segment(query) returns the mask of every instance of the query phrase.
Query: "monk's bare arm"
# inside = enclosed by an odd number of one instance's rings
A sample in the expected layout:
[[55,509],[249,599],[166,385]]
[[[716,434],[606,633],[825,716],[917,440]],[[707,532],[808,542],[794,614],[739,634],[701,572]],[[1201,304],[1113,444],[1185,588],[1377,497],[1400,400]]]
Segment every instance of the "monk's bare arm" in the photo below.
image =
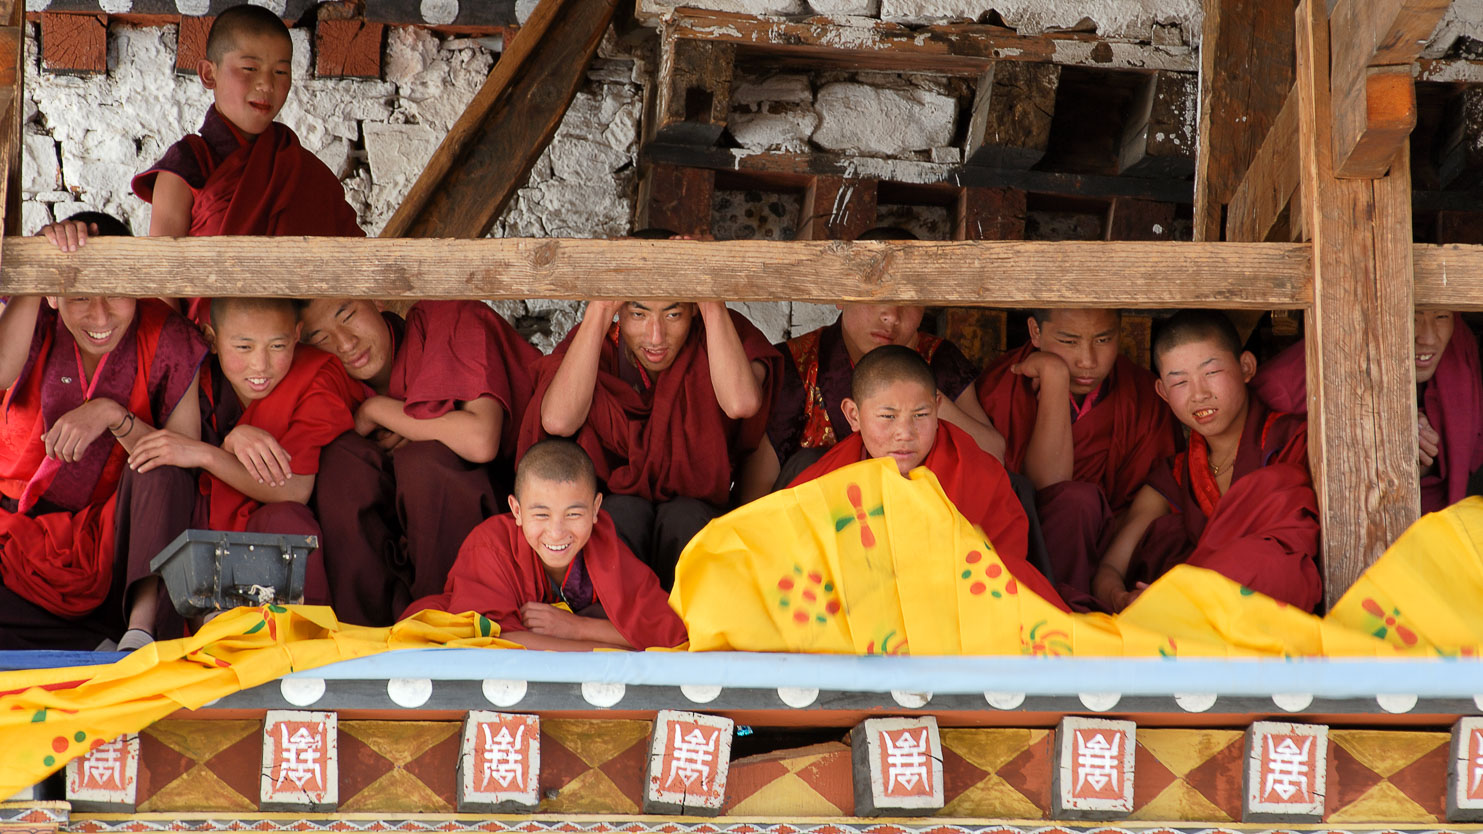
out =
[[764,434],[758,446],[742,463],[737,479],[737,498],[740,503],[745,504],[762,497],[770,493],[780,474],[780,461],[768,437]]
[[15,296],[0,309],[0,389],[8,389],[18,378],[28,357],[38,315],[43,299],[39,296]]
[[1043,352],[1036,352],[1011,370],[1038,381],[1038,403],[1036,419],[1025,454],[1024,473],[1038,490],[1072,479],[1074,470],[1074,448],[1072,440],[1070,408],[1070,370],[1059,357]]
[[219,479],[249,498],[262,504],[285,502],[307,504],[312,494],[316,476],[312,474],[293,474],[280,486],[258,481],[246,468],[237,457],[221,448],[202,443],[205,448],[201,467]]
[[739,335],[726,307],[722,302],[702,302],[697,305],[705,323],[709,366],[713,386],[718,403],[726,415],[733,419],[746,419],[756,415],[763,405],[762,383],[767,375],[765,366],[749,360]]
[[1092,594],[1114,611],[1120,610],[1130,600],[1125,578],[1138,544],[1150,525],[1159,518],[1169,514],[1172,510],[1163,495],[1153,488],[1145,485],[1136,494],[1108,549],[1102,558],[1092,582]]
[[500,638],[532,650],[576,652],[604,649],[630,649],[625,645],[616,645],[592,641],[577,640],[538,634],[529,631],[503,632]]
[[384,396],[374,396],[362,404],[357,415],[358,425],[362,417],[410,441],[439,441],[466,461],[482,464],[492,461],[499,452],[504,421],[505,410],[497,400],[487,397],[460,404],[457,408],[439,417],[420,419],[406,414],[404,401]]
[[166,171],[159,171],[156,176],[151,212],[149,236],[182,237],[189,235],[193,198],[193,192],[182,177]]
[[1006,451],[1006,442],[1002,435],[993,427],[978,401],[974,386],[970,386],[954,401],[944,399],[939,410],[939,417],[953,424],[971,435],[979,447],[1002,462]]
[[541,402],[542,427],[546,433],[557,436],[574,436],[585,423],[593,401],[603,343],[614,316],[623,306],[624,302],[610,301],[591,301],[572,341]]

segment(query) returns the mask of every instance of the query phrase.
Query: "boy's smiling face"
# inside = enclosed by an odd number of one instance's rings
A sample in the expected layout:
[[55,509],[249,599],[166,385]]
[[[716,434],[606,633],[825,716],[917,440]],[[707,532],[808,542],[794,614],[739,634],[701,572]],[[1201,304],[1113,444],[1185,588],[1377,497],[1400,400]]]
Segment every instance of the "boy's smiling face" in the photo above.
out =
[[222,372],[243,404],[266,397],[287,374],[291,366],[300,326],[291,310],[240,308],[228,308],[225,316],[214,320],[208,334],[218,355]]
[[82,352],[97,359],[116,348],[134,317],[137,303],[134,298],[103,296],[68,296],[47,299],[49,304],[55,308],[61,321],[71,334]]
[[1243,431],[1248,402],[1247,384],[1256,372],[1256,360],[1249,351],[1236,355],[1212,338],[1170,347],[1156,358],[1159,375],[1155,389],[1168,403],[1175,415],[1184,425],[1209,439]]
[[590,539],[601,502],[601,495],[597,493],[593,484],[586,481],[561,481],[534,476],[528,478],[518,485],[518,495],[509,496],[509,504],[516,524],[541,561],[549,570],[564,571]]
[[361,381],[370,381],[378,378],[392,364],[392,344],[390,328],[373,302],[359,299],[313,299],[300,313],[304,341],[308,344],[335,355],[341,360],[350,376]]
[[242,132],[255,136],[266,131],[284,105],[291,86],[292,62],[292,41],[279,35],[242,33],[218,63],[203,59],[197,67],[203,85],[213,92],[217,111]]

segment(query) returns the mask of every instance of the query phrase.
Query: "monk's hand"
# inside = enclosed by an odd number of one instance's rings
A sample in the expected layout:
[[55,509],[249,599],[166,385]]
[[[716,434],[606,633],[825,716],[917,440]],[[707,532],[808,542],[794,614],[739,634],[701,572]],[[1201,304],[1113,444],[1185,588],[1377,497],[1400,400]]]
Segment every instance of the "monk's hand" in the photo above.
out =
[[292,475],[290,456],[281,446],[272,434],[255,426],[239,425],[230,432],[223,441],[222,449],[238,459],[250,475],[260,483],[278,487],[284,486]]
[[403,403],[383,395],[375,395],[364,401],[357,409],[355,415],[355,432],[364,437],[371,436],[373,432],[382,427],[383,423],[379,416],[389,404],[395,406],[397,410],[401,409]]
[[1430,424],[1425,414],[1419,414],[1418,419],[1418,462],[1422,470],[1428,469],[1434,464],[1440,448],[1440,435]]
[[619,300],[590,300],[584,313],[584,321],[590,318],[602,323],[605,327],[613,321],[614,317],[618,315],[627,302]]
[[521,606],[520,613],[522,623],[528,631],[538,634],[573,639],[580,638],[583,630],[583,618],[575,614],[548,604],[536,602],[527,602]]
[[173,466],[185,469],[198,468],[206,464],[210,446],[200,441],[192,439],[168,429],[159,429],[147,435],[136,444],[128,459],[130,468],[143,474],[161,466]]
[[87,243],[89,235],[97,235],[99,231],[97,224],[86,224],[82,221],[72,220],[66,220],[44,226],[39,233],[64,252],[74,252]]
[[703,320],[709,322],[719,320],[719,317],[723,317],[727,316],[727,309],[725,303],[721,301],[703,301],[697,303],[697,309]]
[[394,452],[409,442],[406,438],[388,429],[375,429],[369,436],[380,448],[389,453]]
[[1036,392],[1049,391],[1069,396],[1070,386],[1070,370],[1063,359],[1055,355],[1042,351],[1034,351],[1023,360],[1011,366],[1010,371],[1031,380],[1032,387]]
[[1137,595],[1128,591],[1124,575],[1114,567],[1104,564],[1098,567],[1091,584],[1092,595],[1105,607],[1114,614],[1120,611]]
[[63,415],[53,424],[43,436],[45,456],[67,463],[75,463],[81,459],[90,445],[111,426],[119,422],[129,413],[122,405],[108,398],[98,398],[87,402]]

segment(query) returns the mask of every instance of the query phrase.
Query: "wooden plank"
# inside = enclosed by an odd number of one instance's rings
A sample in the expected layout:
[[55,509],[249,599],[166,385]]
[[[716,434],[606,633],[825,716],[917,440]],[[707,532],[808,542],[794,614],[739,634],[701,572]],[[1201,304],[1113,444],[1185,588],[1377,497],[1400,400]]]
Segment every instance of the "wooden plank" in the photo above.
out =
[[1451,0],[1341,0],[1334,7],[1330,23],[1332,49],[1330,86],[1333,114],[1332,138],[1336,170],[1340,177],[1374,178],[1382,175],[1416,122],[1415,92],[1410,69],[1446,11]]
[[1104,225],[1104,241],[1144,241],[1173,240],[1176,207],[1172,204],[1127,198],[1117,198],[1111,201]]
[[1012,169],[1029,169],[1043,158],[1049,142],[1061,67],[1055,65],[1001,61],[995,63],[979,77],[963,157],[969,164]]
[[1198,153],[1196,161],[1194,227],[1194,240],[1219,240],[1223,229],[1222,214],[1282,106],[1292,80],[1293,35],[1292,0],[1206,0],[1202,39]]
[[447,135],[380,236],[387,237],[479,237],[487,233],[527,177],[532,166],[551,139],[576,92],[616,9],[616,0],[542,0],[511,45],[507,48],[479,91]]
[[1234,241],[1262,241],[1275,231],[1279,220],[1290,203],[1299,185],[1298,116],[1297,93],[1295,87],[1288,95],[1277,117],[1230,200],[1226,218],[1226,239]]
[[1313,248],[1314,302],[1307,320],[1307,363],[1309,402],[1309,450],[1323,531],[1325,594],[1330,606],[1420,513],[1415,446],[1416,407],[1413,332],[1409,166],[1399,157],[1389,177],[1377,180],[1338,179],[1335,168],[1329,78],[1329,25],[1322,0],[1301,0],[1297,15],[1297,64],[1303,209]]
[[725,129],[729,115],[735,45],[680,39],[667,36],[661,42],[656,104],[656,128],[652,134],[654,139],[669,143],[714,145]]
[[982,24],[957,24],[914,27],[875,21],[845,24],[821,18],[798,21],[763,18],[741,13],[684,8],[674,10],[649,22],[670,24],[676,37],[735,44],[750,54],[776,55],[794,64],[894,71],[925,71],[972,76],[985,72],[995,61],[1019,61],[1114,68],[1156,69],[1192,73],[1199,69],[1192,48],[1144,45],[1102,39],[1086,33],[1051,33],[1043,35],[1021,35],[1005,27]]
[[105,15],[62,14],[43,12],[40,17],[40,37],[43,68],[49,72],[61,74],[91,75],[107,72],[107,28]]
[[877,212],[877,184],[874,180],[852,179],[830,176],[819,176],[812,179],[805,191],[802,206],[804,215],[798,235],[798,240],[853,240],[876,224]]
[[1023,240],[1025,235],[1027,211],[1025,192],[1012,189],[998,188],[968,187],[960,191],[955,213],[955,240]]
[[260,237],[169,238],[99,238],[77,253],[63,254],[42,238],[5,239],[0,294],[101,294],[135,296],[244,295],[302,297],[557,299],[677,297],[744,301],[785,300],[820,302],[858,301],[1022,307],[1107,306],[1150,309],[1201,306],[1241,309],[1300,309],[1309,303],[1309,247],[1295,244],[881,241],[729,242],[556,239],[354,239],[279,237],[266,247]]
[[635,229],[668,229],[677,234],[697,236],[710,235],[712,227],[712,212],[715,172],[709,170],[681,168],[662,164],[648,166],[638,193]]
[[18,2],[13,2],[0,11],[0,52],[0,90],[6,94],[0,97],[0,142],[0,170],[4,170],[3,183],[0,187],[0,235],[8,237],[20,233],[22,214],[21,208],[22,190],[22,126],[25,111],[24,82],[24,46],[22,32],[25,8]]
[[758,153],[728,149],[652,143],[643,147],[642,156],[648,162],[740,172],[785,179],[802,188],[812,176],[827,175],[924,185],[943,184],[958,187],[1008,188],[1036,193],[1097,198],[1132,197],[1182,204],[1192,202],[1192,184],[1183,181],[1041,171],[1025,171],[902,160],[890,160],[835,154]]
[[1182,73],[1156,72],[1149,76],[1133,103],[1125,123],[1119,151],[1118,173],[1139,176],[1184,178],[1194,173],[1196,149],[1192,115],[1196,106],[1198,83],[1194,77]]
[[1483,312],[1483,245],[1449,243],[1440,245],[1418,244],[1414,246],[1414,302],[1417,307],[1434,308],[1447,308],[1466,311]]

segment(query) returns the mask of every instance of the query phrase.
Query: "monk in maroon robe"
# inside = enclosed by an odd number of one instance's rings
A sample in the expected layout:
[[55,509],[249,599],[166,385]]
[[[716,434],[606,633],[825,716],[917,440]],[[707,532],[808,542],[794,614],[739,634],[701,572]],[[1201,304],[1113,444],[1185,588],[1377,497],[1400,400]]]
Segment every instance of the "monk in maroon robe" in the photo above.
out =
[[594,648],[627,648],[674,647],[686,641],[685,626],[670,607],[655,575],[629,551],[620,539],[609,516],[601,510],[602,497],[596,490],[596,472],[589,457],[573,441],[549,438],[534,445],[521,460],[514,494],[508,498],[511,512],[483,521],[465,541],[442,594],[416,601],[407,613],[429,608],[456,613],[476,611],[500,623],[502,637],[534,649],[579,650]]
[[958,511],[984,533],[1007,567],[1020,583],[1056,606],[1066,607],[1048,579],[1026,560],[1028,521],[1000,461],[980,448],[966,432],[936,417],[940,397],[930,368],[914,350],[890,344],[871,351],[855,366],[850,397],[843,400],[844,415],[854,432],[799,475],[789,486],[804,483],[863,459],[892,457],[903,476],[919,465],[931,470]]
[[[215,97],[198,134],[190,134],[170,147],[159,161],[133,179],[132,188],[140,198],[152,204],[150,236],[274,235],[364,237],[336,175],[314,155],[303,148],[292,130],[274,120],[285,103],[291,84],[292,41],[281,19],[262,7],[241,4],[217,16],[207,37],[206,56],[197,64],[198,76]],[[208,312],[200,299],[192,299],[187,313],[201,324]]]
[[[159,425],[188,435],[200,431],[196,400],[196,372],[206,354],[206,343],[191,324],[159,302],[110,297],[11,298],[0,313],[0,381],[5,385],[0,458],[0,648],[93,649],[124,634],[125,594],[121,561],[136,557],[148,560],[189,524],[190,485],[125,474],[125,458]],[[141,489],[120,497],[120,480],[138,483]],[[139,623],[152,622],[153,607],[139,613]]]
[[520,439],[523,449],[545,436],[573,437],[592,457],[619,535],[658,575],[668,589],[680,551],[703,525],[730,506],[735,466],[756,448],[762,437],[780,376],[782,358],[754,326],[719,302],[645,301],[637,302],[590,301],[581,324],[538,366],[536,393]]
[[411,601],[440,591],[466,537],[483,519],[502,511],[512,482],[518,433],[534,388],[534,368],[541,355],[489,306],[478,301],[424,301],[411,306],[405,318],[379,310],[372,302],[349,299],[315,299],[300,308],[304,342],[338,356],[350,376],[365,385],[369,396],[356,411],[356,432],[344,434],[323,449],[320,482],[332,485],[315,493],[315,508],[325,532],[325,560],[334,608],[342,621],[377,626],[392,624]]
[[[1439,511],[1469,495],[1469,480],[1483,468],[1483,376],[1476,337],[1458,315],[1450,311],[1417,311],[1415,315],[1415,340],[1414,355],[1418,404],[1417,449],[1422,512]],[[1307,414],[1305,342],[1299,341],[1263,366],[1251,383],[1255,394],[1269,407],[1299,414]]]
[[[297,346],[299,329],[295,306],[287,299],[213,299],[211,327],[207,328],[217,359],[208,369],[210,399],[201,441],[168,431],[156,432],[135,447],[129,464],[144,473],[160,467],[200,470],[201,499],[197,502],[196,525],[214,530],[320,536],[320,527],[307,506],[314,489],[321,448],[354,426],[353,408],[361,396],[336,358],[308,346]],[[319,549],[310,554],[304,595],[308,604],[329,604],[327,585]],[[148,575],[148,562],[130,564],[131,575]]]
[[1123,513],[1156,464],[1174,453],[1176,436],[1172,414],[1155,393],[1153,375],[1119,354],[1120,317],[1116,310],[1090,309],[1036,310],[1028,320],[1031,342],[992,363],[977,384],[978,397],[992,424],[1004,435],[1007,446],[1005,466],[1028,476],[1036,489],[1035,506],[1044,535],[1054,578],[1070,598],[1087,594],[1099,555],[1114,527],[1117,516]]
[[1236,330],[1222,313],[1186,310],[1169,319],[1154,342],[1154,358],[1159,370],[1158,390],[1180,421],[1191,429],[1189,449],[1155,471],[1135,497],[1099,567],[1092,586],[1097,599],[1108,611],[1120,611],[1150,583],[1179,563],[1208,568],[1265,595],[1306,610],[1314,610],[1322,601],[1322,580],[1318,568],[1320,537],[1316,500],[1308,468],[1306,422],[1301,416],[1271,411],[1251,395],[1247,383],[1256,372],[1256,359],[1242,349]]

